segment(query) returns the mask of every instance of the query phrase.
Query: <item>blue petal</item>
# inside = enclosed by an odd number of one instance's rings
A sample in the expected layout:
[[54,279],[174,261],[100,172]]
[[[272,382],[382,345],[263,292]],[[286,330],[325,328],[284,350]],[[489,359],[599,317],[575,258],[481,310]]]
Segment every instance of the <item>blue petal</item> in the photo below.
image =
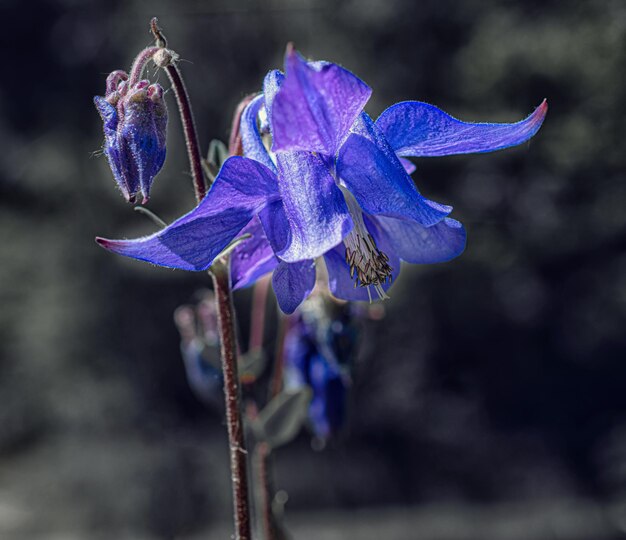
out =
[[274,172],[276,168],[269,155],[263,143],[261,135],[259,131],[257,119],[259,111],[264,104],[264,95],[259,95],[250,102],[244,110],[241,119],[241,133],[244,155],[261,163]]
[[453,219],[446,218],[439,223],[430,227],[424,227],[415,222],[381,216],[377,216],[377,220],[381,227],[388,233],[390,245],[401,259],[410,263],[419,264],[428,264],[448,261],[458,256],[464,251],[466,243],[466,232],[462,224]]
[[[324,256],[329,278],[329,289],[333,296],[340,299],[351,301],[365,301],[377,299],[376,291],[371,286],[368,294],[368,287],[355,286],[355,282],[350,276],[350,268],[345,259],[346,253],[343,244],[327,252]],[[394,250],[387,232],[380,225],[375,217],[364,215],[364,222],[369,232],[374,239],[379,250],[389,257],[389,264],[392,269],[392,278],[381,286],[386,292],[399,275],[401,267],[400,259]]]
[[345,235],[352,229],[352,222],[344,198],[326,164],[319,155],[306,152],[282,152],[277,155],[279,173],[278,178],[279,189],[290,231],[287,245],[276,254],[282,259],[290,262],[314,258],[321,255],[334,246],[340,243]]
[[286,77],[273,102],[270,120],[273,137],[273,151],[307,151],[333,155],[342,143],[355,119],[360,113],[371,94],[371,90],[364,82],[348,71],[335,64],[318,62],[308,64],[293,48],[288,48],[285,60]]
[[316,276],[314,260],[306,260],[295,263],[289,263],[281,262],[274,272],[272,280],[274,290],[280,309],[287,314],[291,314],[313,290]]
[[103,121],[105,140],[103,149],[108,161],[115,180],[127,201],[130,201],[140,189],[140,185],[138,175],[134,172],[134,164],[130,156],[130,151],[126,140],[121,138],[117,130],[119,121],[118,110],[104,98],[100,96],[94,96],[94,103]]
[[107,101],[104,97],[98,96],[94,96],[94,103],[103,121],[105,136],[110,136],[114,134],[117,128],[118,118],[117,109]]
[[399,160],[405,170],[407,174],[411,175],[416,169],[416,167],[414,163],[407,159],[403,158],[400,157]]
[[452,208],[426,199],[420,193],[393,151],[386,142],[367,115],[363,114],[355,126],[356,132],[350,135],[340,150],[337,162],[337,174],[356,199],[363,210],[370,214],[380,214],[411,219],[425,226],[431,226],[440,221],[451,212]]
[[263,90],[265,98],[265,103],[268,120],[272,117],[273,102],[276,95],[280,89],[285,79],[284,74],[278,70],[272,70],[264,77]]
[[321,354],[314,354],[310,361],[310,384],[313,390],[313,396],[309,409],[309,417],[313,430],[318,437],[328,438],[337,432],[342,426],[345,419],[346,399],[347,395],[346,384],[338,367],[329,361]]
[[269,204],[260,212],[259,217],[263,227],[266,236],[274,252],[278,253],[285,249],[290,242],[291,234],[290,226],[287,218],[282,200],[278,200]]
[[249,234],[252,236],[234,249],[231,255],[231,277],[233,290],[243,288],[252,284],[258,279],[275,268],[279,262],[275,256],[272,248],[269,243],[259,219],[256,216],[245,228],[241,230],[240,235]]
[[516,123],[466,123],[456,119],[434,106],[420,102],[410,101],[398,103],[385,110],[375,123],[385,136],[394,150],[401,156],[439,156],[456,154],[489,152],[521,144],[531,138],[540,128],[547,112],[546,100],[526,119]]
[[258,213],[269,203],[277,199],[275,178],[274,174],[260,163],[241,157],[231,157],[225,162],[209,192],[196,208],[161,231],[149,236],[133,240],[112,240],[97,238],[96,241],[105,248],[116,253],[162,266],[195,271],[205,270],[211,265],[214,259],[249,222]]

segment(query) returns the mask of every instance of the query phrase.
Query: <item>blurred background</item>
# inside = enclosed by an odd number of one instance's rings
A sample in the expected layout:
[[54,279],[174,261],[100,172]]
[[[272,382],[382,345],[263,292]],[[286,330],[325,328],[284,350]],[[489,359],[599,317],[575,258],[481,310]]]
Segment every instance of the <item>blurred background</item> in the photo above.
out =
[[[110,539],[228,538],[231,532],[228,456],[222,415],[193,396],[186,378],[172,312],[209,284],[208,276],[161,269],[112,255],[97,247],[93,237],[134,237],[154,231],[155,226],[124,203],[100,150],[103,130],[91,97],[103,94],[106,75],[114,69],[128,69],[137,51],[151,43],[148,20],[157,15],[170,44],[180,55],[202,142],[228,137],[231,111],[245,94],[259,90],[265,71],[281,66],[286,41],[294,41],[304,55],[345,65],[375,89],[366,110],[374,117],[396,101],[418,98],[467,121],[518,121],[547,97],[551,108],[542,130],[528,145],[494,154],[416,160],[415,180],[425,196],[450,205],[468,230],[468,249],[459,259],[443,265],[405,267],[380,320],[363,321],[346,430],[322,451],[313,451],[306,431],[274,455],[276,487],[288,492],[287,525],[295,540],[617,539],[626,537],[626,146],[623,127],[626,116],[626,3],[622,0],[569,1],[423,0],[168,1],[1,0],[3,70],[0,83],[0,539]],[[170,106],[168,159],[154,186],[149,207],[169,222],[194,206],[194,199],[178,119]],[[236,294],[243,336],[247,335],[250,290]]]

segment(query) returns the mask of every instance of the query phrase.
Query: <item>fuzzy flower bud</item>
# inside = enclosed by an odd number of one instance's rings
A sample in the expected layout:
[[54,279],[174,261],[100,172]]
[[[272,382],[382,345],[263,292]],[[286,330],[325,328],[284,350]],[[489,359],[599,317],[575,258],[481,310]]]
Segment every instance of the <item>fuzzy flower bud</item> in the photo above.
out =
[[106,95],[94,97],[94,103],[104,123],[104,151],[116,181],[127,201],[135,203],[138,192],[142,194],[144,204],[148,201],[150,189],[153,179],[160,170],[165,160],[166,146],[167,111],[163,95],[163,88],[158,84],[151,84],[146,80],[142,80],[129,87],[127,74],[122,71],[115,71],[107,78]]

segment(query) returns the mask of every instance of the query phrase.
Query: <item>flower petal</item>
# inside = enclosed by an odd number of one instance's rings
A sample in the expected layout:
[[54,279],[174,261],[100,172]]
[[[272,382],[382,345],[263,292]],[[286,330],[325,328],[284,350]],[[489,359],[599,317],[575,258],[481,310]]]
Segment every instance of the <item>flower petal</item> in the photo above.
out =
[[340,150],[337,162],[337,173],[364,211],[370,214],[382,214],[395,217],[412,219],[425,226],[435,225],[451,212],[452,208],[426,199],[422,196],[398,159],[382,137],[376,137],[372,134],[365,136],[354,132],[348,138]]
[[414,163],[407,159],[403,158],[400,157],[399,160],[405,170],[407,174],[411,175],[416,169],[416,167]]
[[388,234],[390,244],[393,250],[402,260],[416,264],[428,264],[448,261],[458,256],[464,251],[466,243],[466,232],[462,224],[454,219],[446,218],[432,227],[424,227],[415,222],[382,216],[377,216],[377,220],[380,225]]
[[266,237],[275,253],[279,253],[289,244],[291,236],[291,231],[282,200],[278,200],[269,204],[260,212],[259,217],[263,227]]
[[264,103],[264,95],[259,95],[250,102],[244,110],[241,119],[241,133],[244,155],[261,163],[271,170],[275,172],[276,168],[270,157],[268,152],[263,143],[257,121],[259,112]]
[[240,157],[231,157],[225,162],[209,192],[196,208],[164,229],[152,235],[134,240],[111,240],[100,238],[95,239],[102,247],[119,254],[167,267],[196,271],[205,270],[211,265],[214,259],[243,228],[249,223],[251,219],[269,203],[277,199],[275,175],[264,166],[256,161]]
[[[368,293],[368,287],[355,286],[355,282],[350,276],[350,268],[345,259],[345,248],[342,244],[327,252],[324,256],[329,278],[329,289],[333,296],[340,299],[351,301],[366,301],[377,298],[376,292],[371,288]],[[400,274],[401,262],[392,245],[388,233],[379,225],[377,217],[363,215],[364,221],[369,232],[374,239],[379,250],[389,256],[389,264],[393,270],[391,279],[382,285],[383,290],[387,291]]]
[[288,47],[285,59],[286,77],[272,104],[271,123],[273,138],[273,151],[298,150],[334,155],[354,121],[360,113],[371,94],[371,89],[362,81],[350,72],[335,64],[323,62],[306,62],[293,48]]
[[112,105],[104,98],[100,96],[94,96],[94,103],[103,121],[104,134],[105,140],[103,150],[106,156],[115,180],[127,201],[134,200],[135,195],[140,189],[139,179],[136,174],[129,174],[133,169],[134,165],[129,158],[129,151],[127,141],[120,137],[117,130],[119,121],[119,116],[116,108]]
[[270,70],[264,78],[263,87],[263,92],[265,99],[265,104],[268,120],[272,117],[272,110],[274,98],[280,89],[285,79],[285,75],[279,70]]
[[272,282],[279,306],[282,311],[287,314],[291,314],[311,292],[315,285],[315,276],[316,278],[315,264],[313,260],[306,260],[295,263],[291,263],[281,262],[274,272]]
[[275,268],[279,263],[267,238],[258,217],[254,217],[250,222],[239,234],[250,234],[252,237],[244,241],[234,249],[231,255],[231,277],[233,290],[243,288],[252,284],[258,279]]
[[547,112],[547,101],[545,101],[526,119],[516,123],[467,123],[456,119],[434,106],[422,102],[410,101],[398,103],[385,110],[376,121],[377,126],[385,136],[394,150],[401,156],[439,156],[457,154],[491,152],[520,144],[531,138],[540,128]]
[[278,179],[279,189],[290,230],[288,242],[284,248],[276,254],[288,263],[317,257],[341,242],[343,238],[351,229],[353,225],[343,196],[328,169],[327,165],[320,156],[306,152],[280,152],[277,156],[279,174]]

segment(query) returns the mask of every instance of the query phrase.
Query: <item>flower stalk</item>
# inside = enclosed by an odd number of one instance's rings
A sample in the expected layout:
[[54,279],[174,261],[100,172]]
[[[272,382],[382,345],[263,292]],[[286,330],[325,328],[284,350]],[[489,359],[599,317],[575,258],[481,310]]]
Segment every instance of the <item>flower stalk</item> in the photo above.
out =
[[[179,110],[184,133],[187,151],[190,164],[193,183],[197,201],[200,202],[206,194],[207,189],[202,166],[201,156],[197,133],[188,93],[180,72],[177,66],[174,62],[167,62],[163,68],[168,76],[173,88]],[[157,46],[152,54],[151,58],[161,50],[166,48],[167,43],[158,25],[157,17],[151,19],[151,30],[155,38]],[[133,67],[133,74],[136,68]]]
[[[247,452],[245,442],[237,357],[237,341],[236,337],[234,308],[230,283],[230,272],[228,255],[217,260],[211,267],[209,272],[213,282],[217,309],[225,399],[234,508],[235,540],[251,540],[250,510],[247,465]],[[161,67],[165,70],[171,82],[176,98],[183,128],[196,198],[199,203],[206,194],[207,190],[203,170],[199,143],[189,97],[180,72],[174,62],[165,62]],[[167,44],[155,17],[151,21],[151,29],[158,49],[164,50]],[[240,153],[240,142],[236,148],[229,148],[229,153]],[[158,63],[158,50],[153,52],[151,58]],[[239,119],[242,107],[234,114]],[[241,140],[236,135],[233,140]]]
[[235,540],[251,540],[250,511],[249,502],[247,466],[247,452],[245,443],[238,369],[237,362],[237,349],[235,329],[234,309],[230,284],[230,272],[227,258],[216,261],[212,267],[210,272],[213,282],[216,299],[221,350],[222,368],[223,372],[227,423],[230,454],[231,477],[234,502]]
[[276,540],[276,535],[273,511],[272,508],[272,492],[270,466],[270,446],[265,442],[259,442],[255,448],[255,456],[258,485],[258,501],[261,518],[261,524],[265,540]]

